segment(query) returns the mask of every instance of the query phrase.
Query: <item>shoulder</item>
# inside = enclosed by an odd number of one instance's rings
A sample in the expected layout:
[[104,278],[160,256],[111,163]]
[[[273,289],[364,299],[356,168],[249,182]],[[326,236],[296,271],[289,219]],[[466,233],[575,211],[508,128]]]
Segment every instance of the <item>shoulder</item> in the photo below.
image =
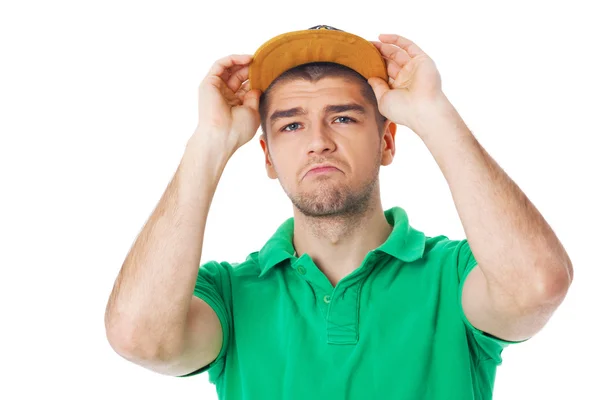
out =
[[438,235],[432,237],[426,236],[424,256],[425,255],[431,258],[432,257],[442,257],[445,259],[453,255],[457,255],[467,244],[466,239],[458,240],[451,239],[444,235]]
[[212,260],[202,263],[200,267],[199,274],[206,275],[218,276],[222,278],[237,279],[245,278],[253,276],[257,276],[260,272],[258,261],[258,252],[253,252],[247,256],[247,258],[243,261],[238,261],[234,262],[230,261],[226,261]]
[[443,271],[452,272],[452,276],[456,276],[460,279],[474,267],[477,263],[474,257],[469,244],[466,238],[460,239],[451,239],[445,235],[439,235],[432,237],[426,237],[424,257],[424,262],[430,265],[434,265]]

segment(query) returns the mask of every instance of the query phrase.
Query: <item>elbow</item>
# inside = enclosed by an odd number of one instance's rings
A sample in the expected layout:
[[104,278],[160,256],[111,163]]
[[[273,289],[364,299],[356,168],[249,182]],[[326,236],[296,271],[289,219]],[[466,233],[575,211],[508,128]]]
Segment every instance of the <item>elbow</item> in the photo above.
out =
[[536,289],[538,304],[549,304],[558,305],[564,300],[570,287],[573,277],[573,269],[569,260],[566,264],[552,269],[554,272],[543,278],[538,280],[537,291]]
[[139,340],[136,340],[135,334],[133,334],[132,330],[126,328],[122,326],[118,326],[114,324],[110,325],[106,324],[105,329],[106,337],[109,344],[114,351],[125,359],[136,362],[134,361],[147,358],[151,354],[147,350],[147,346],[142,347]]
[[569,260],[571,259],[567,260],[567,270],[569,278],[569,287],[572,282],[573,278],[573,267],[571,261]]
[[106,326],[106,337],[109,344],[115,352],[124,358],[137,364],[144,365],[167,362],[176,356],[176,351],[173,345],[164,345],[165,341],[159,341],[155,340],[148,334],[140,333],[139,330],[129,327],[110,327]]

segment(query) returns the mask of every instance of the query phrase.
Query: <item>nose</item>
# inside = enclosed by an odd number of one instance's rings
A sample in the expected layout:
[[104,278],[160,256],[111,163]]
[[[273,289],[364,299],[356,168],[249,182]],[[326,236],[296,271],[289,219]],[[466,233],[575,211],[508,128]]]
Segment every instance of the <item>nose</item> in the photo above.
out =
[[320,154],[326,152],[331,152],[335,151],[336,147],[335,142],[333,139],[333,133],[331,129],[325,123],[313,124],[310,133],[310,142],[308,146],[308,150],[309,154],[315,153]]

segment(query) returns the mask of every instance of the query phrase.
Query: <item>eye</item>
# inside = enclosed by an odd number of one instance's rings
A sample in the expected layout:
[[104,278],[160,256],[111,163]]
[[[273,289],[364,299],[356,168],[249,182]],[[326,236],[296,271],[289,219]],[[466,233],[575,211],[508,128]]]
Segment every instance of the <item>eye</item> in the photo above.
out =
[[[339,121],[343,124],[347,124],[351,122],[357,122],[354,119],[346,116],[339,116],[333,121],[337,120],[341,120],[343,121]],[[344,122],[345,121],[347,122]]]
[[[287,125],[280,130],[282,131],[295,131],[299,127],[299,123],[294,122],[294,123]],[[290,128],[292,129],[287,129]]]

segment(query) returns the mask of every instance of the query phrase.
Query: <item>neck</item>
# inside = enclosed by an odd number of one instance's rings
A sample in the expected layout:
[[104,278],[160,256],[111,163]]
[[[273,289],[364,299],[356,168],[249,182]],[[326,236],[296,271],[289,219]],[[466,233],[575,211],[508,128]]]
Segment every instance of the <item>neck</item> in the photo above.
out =
[[308,217],[294,208],[294,232],[293,243],[298,255],[307,253],[319,268],[330,280],[335,285],[341,278],[360,266],[367,253],[385,242],[392,230],[392,226],[388,223],[383,210],[379,197],[371,199],[370,205],[359,214],[340,214],[323,217]]

